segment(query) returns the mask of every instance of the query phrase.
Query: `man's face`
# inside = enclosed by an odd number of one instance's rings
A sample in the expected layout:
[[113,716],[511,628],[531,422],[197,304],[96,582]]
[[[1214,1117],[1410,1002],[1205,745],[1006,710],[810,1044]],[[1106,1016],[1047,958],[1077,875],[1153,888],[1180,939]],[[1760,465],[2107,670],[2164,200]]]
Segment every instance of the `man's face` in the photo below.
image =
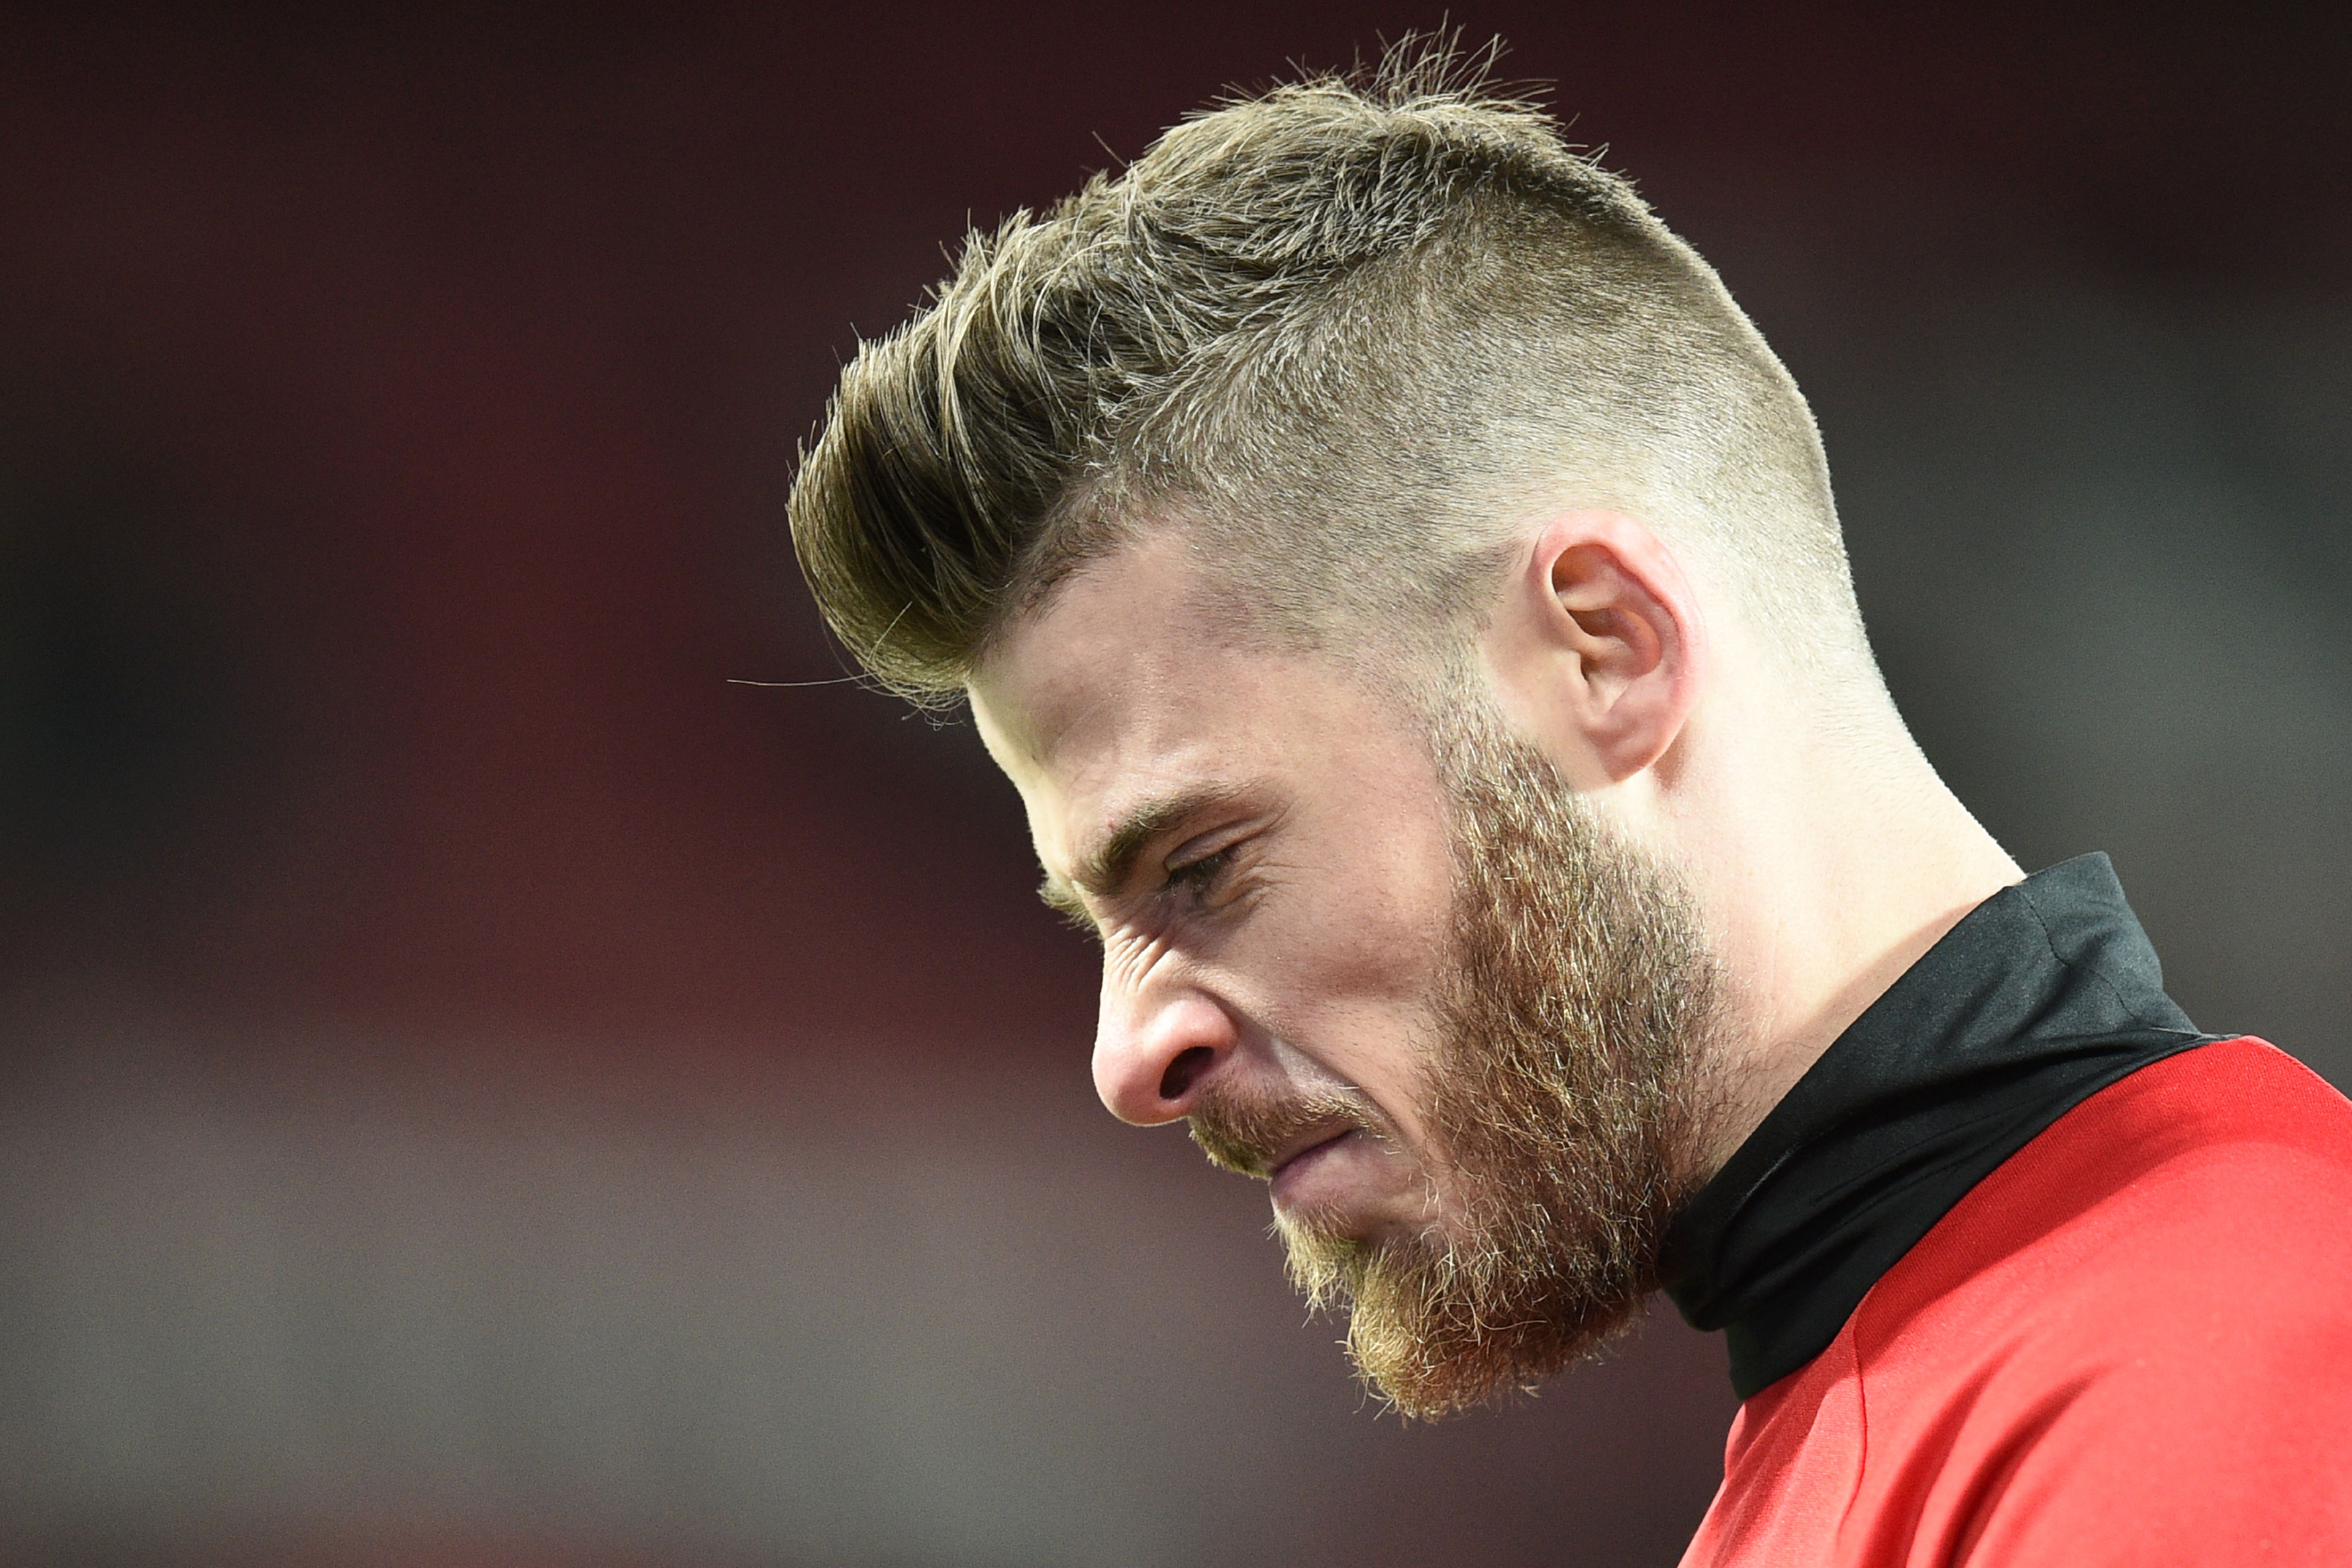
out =
[[1024,795],[1050,892],[1099,931],[1106,952],[1095,1079],[1113,1112],[1146,1126],[1186,1118],[1216,1163],[1267,1179],[1297,1278],[1318,1298],[1350,1299],[1350,1346],[1365,1373],[1408,1412],[1435,1415],[1554,1371],[1629,1318],[1650,1286],[1658,1235],[1694,1178],[1699,1045],[1711,1014],[1712,972],[1676,879],[1602,829],[1539,752],[1509,734],[1480,691],[1465,690],[1428,721],[1328,658],[1244,647],[1201,604],[1202,581],[1180,536],[1164,531],[1091,566],[997,648],[971,689],[983,739]]

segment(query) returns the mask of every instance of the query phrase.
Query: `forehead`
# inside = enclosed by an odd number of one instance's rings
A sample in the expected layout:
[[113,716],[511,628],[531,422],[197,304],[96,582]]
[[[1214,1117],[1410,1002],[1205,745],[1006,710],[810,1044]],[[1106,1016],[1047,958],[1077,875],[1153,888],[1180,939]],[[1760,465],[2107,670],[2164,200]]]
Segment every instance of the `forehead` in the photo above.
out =
[[1237,636],[1184,534],[1159,530],[1088,565],[1062,587],[1041,613],[1011,629],[974,677],[971,690],[975,721],[993,757],[1024,794],[1040,852],[1050,866],[1066,863],[1076,839],[1142,801],[1211,784],[1234,784],[1353,768],[1395,774],[1398,752],[1421,750],[1394,704],[1373,697],[1358,676],[1337,658],[1269,647]]

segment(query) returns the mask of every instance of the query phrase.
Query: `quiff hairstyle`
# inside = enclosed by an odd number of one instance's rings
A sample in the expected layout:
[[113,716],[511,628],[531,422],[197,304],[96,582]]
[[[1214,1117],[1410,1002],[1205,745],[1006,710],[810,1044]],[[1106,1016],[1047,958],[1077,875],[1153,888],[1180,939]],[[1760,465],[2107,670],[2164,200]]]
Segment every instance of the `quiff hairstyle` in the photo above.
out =
[[1466,57],[1447,38],[1397,45],[1371,71],[1312,77],[1190,116],[1116,175],[1098,174],[1042,216],[1024,211],[966,240],[953,275],[904,326],[859,348],[799,469],[789,506],[795,551],[828,624],[876,679],[917,701],[951,700],[1008,624],[1036,610],[1068,574],[1147,527],[1183,529],[1239,636],[1428,648],[1456,645],[1493,594],[1510,542],[1544,507],[1608,505],[1640,516],[1735,590],[1754,623],[1804,669],[1868,667],[1817,428],[1793,381],[1706,263],[1655,217],[1628,183],[1568,145],[1538,106],[1488,87],[1495,49]]

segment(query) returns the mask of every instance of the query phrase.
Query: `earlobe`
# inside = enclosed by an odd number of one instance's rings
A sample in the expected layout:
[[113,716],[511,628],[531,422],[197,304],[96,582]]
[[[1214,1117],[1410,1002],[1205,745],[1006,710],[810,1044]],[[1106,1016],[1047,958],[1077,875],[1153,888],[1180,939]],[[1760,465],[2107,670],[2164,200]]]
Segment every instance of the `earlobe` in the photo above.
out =
[[1598,781],[1619,782],[1657,763],[1669,751],[1696,701],[1705,640],[1695,594],[1664,542],[1635,520],[1615,512],[1577,512],[1556,519],[1539,534],[1529,566],[1540,640],[1549,644],[1555,724],[1564,724]]

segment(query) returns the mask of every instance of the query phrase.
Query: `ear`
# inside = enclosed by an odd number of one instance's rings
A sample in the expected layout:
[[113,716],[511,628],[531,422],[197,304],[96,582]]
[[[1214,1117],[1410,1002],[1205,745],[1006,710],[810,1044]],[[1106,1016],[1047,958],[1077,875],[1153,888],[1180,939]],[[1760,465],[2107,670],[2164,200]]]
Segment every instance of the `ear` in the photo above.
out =
[[1671,748],[1697,702],[1707,650],[1705,629],[1693,587],[1664,542],[1639,521],[1622,513],[1593,510],[1561,514],[1544,525],[1495,626],[1490,653],[1516,715],[1552,743],[1580,788],[1617,783],[1655,764]]

